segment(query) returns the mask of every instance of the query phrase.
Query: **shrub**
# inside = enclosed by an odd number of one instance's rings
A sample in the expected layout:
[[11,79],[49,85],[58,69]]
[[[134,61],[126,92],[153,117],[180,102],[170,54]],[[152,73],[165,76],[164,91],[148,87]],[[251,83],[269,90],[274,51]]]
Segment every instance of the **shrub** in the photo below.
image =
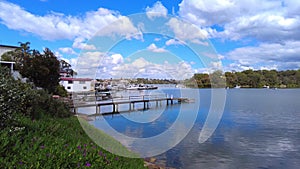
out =
[[18,117],[22,114],[30,114],[32,101],[33,101],[33,98],[31,94],[31,86],[28,84],[23,83],[17,80],[15,80],[11,77],[9,72],[6,68],[0,67],[0,94],[1,92],[0,99],[0,129],[11,126],[15,126],[17,125]]
[[20,116],[28,116],[32,119],[39,119],[44,116],[59,117],[69,117],[71,114],[67,105],[63,101],[53,99],[51,95],[50,95],[44,90],[34,90],[30,84],[24,83],[18,80],[13,79],[10,74],[8,69],[0,67],[0,94],[1,92],[0,99],[0,128],[2,129],[7,127],[11,127],[18,126],[18,120]]
[[44,90],[39,90],[35,91],[35,100],[33,103],[32,108],[33,106],[33,111],[31,117],[35,118],[33,119],[38,119],[44,116],[57,117],[68,117],[72,114],[70,113],[68,105],[61,100],[59,99],[55,99]]
[[56,88],[55,92],[53,93],[62,97],[67,97],[68,95],[67,91],[63,86],[59,85],[56,87]]

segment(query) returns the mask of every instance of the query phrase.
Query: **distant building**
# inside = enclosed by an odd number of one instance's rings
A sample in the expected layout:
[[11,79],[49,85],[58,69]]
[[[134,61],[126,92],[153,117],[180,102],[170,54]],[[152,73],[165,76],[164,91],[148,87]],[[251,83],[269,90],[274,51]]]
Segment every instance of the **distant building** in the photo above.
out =
[[81,78],[65,77],[61,77],[60,80],[60,85],[64,86],[65,89],[69,92],[86,92],[94,90],[92,86],[92,79],[88,78]]
[[11,70],[10,71],[12,74],[14,72],[15,62],[14,62],[0,61],[0,65],[1,67],[5,67]]
[[10,69],[11,74],[14,78],[15,79],[22,79],[20,73],[16,70],[15,69],[15,62],[0,61],[0,66],[3,67],[8,67],[6,68]]
[[4,53],[15,50],[15,49],[20,48],[16,46],[2,45],[0,43],[0,60],[2,60],[1,57]]
[[2,45],[0,43],[0,66],[6,67],[10,69],[12,76],[16,79],[21,78],[21,76],[18,71],[15,70],[15,62],[3,61],[2,60],[1,56],[5,53],[11,51],[15,51],[13,50],[20,48],[16,46]]

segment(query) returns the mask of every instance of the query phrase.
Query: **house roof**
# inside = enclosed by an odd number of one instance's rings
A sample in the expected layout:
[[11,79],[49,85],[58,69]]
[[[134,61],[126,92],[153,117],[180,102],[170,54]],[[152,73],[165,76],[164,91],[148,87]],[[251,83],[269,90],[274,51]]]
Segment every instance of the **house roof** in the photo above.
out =
[[61,81],[91,81],[94,79],[86,78],[79,78],[65,77],[61,77],[61,79],[60,77]]
[[0,43],[0,47],[13,48],[18,49],[16,48],[20,48],[21,47],[15,46],[5,45],[1,45]]
[[6,61],[2,61],[0,60],[1,65],[2,63],[5,64],[15,64],[15,62]]

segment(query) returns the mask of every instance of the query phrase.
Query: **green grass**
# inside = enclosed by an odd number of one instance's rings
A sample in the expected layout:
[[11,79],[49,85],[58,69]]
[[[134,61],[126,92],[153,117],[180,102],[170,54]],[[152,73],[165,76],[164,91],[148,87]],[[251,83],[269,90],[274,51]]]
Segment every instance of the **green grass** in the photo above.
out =
[[129,151],[118,142],[111,137],[90,125],[86,121],[82,120],[79,122],[76,117],[72,117],[68,118],[44,118],[40,120],[33,121],[27,118],[23,119],[21,123],[22,129],[16,131],[12,131],[8,129],[1,130],[0,135],[0,168],[114,168],[136,168],[134,169],[144,168],[144,164],[143,159],[137,158],[127,158],[118,156],[107,151],[100,147],[86,135],[85,130],[92,134],[94,140],[102,145],[105,145],[111,148],[111,151],[117,150],[129,156],[133,156],[137,157],[137,155]]

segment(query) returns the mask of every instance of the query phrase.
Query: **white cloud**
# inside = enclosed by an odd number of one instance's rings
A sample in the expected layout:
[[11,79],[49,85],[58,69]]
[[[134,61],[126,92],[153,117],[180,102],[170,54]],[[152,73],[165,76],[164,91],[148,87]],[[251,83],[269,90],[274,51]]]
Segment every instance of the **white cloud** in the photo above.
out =
[[112,63],[115,64],[119,64],[123,63],[123,59],[124,60],[122,55],[120,54],[113,54],[112,56],[111,54],[112,59]]
[[[130,34],[138,32],[127,17],[121,15],[117,12],[109,10],[104,8],[100,8],[96,11],[90,11],[81,16],[73,16],[52,12],[43,16],[36,15],[29,12],[17,5],[4,1],[0,1],[0,15],[1,23],[5,25],[11,29],[28,32],[37,35],[46,40],[54,40],[67,39],[72,40],[78,37],[84,39],[88,39],[95,35],[98,31],[110,24],[116,21],[116,25],[109,33],[115,32],[124,35]],[[104,31],[108,31],[105,28]]]
[[65,48],[59,48],[59,52],[60,51],[64,53],[73,55],[77,55],[77,54],[72,48],[68,47],[63,47]]
[[151,19],[157,17],[166,17],[168,12],[167,8],[163,6],[163,4],[159,1],[158,1],[152,6],[154,7],[149,7],[149,5],[146,9],[146,15],[149,16],[147,17]]
[[154,52],[158,53],[167,52],[167,50],[163,48],[159,48],[153,43],[151,44],[147,47],[148,50]]
[[184,42],[179,40],[173,39],[169,39],[168,42],[167,40],[165,44],[168,46],[173,45],[182,45],[186,43]]
[[109,55],[109,54],[96,51],[92,51],[94,52],[85,52],[81,53],[77,60],[77,62],[75,68],[78,73],[78,76],[83,77],[94,77],[99,76],[103,78],[106,77],[111,76],[112,70],[113,72],[114,67],[123,63],[124,59],[122,55],[117,53]]
[[223,1],[219,0],[204,0],[200,1],[194,0],[183,0],[179,6],[179,15],[183,18],[199,27],[207,32],[209,38],[218,38],[245,42],[245,39],[253,40],[261,45],[255,46],[251,46],[234,49],[223,56],[218,57],[221,59],[230,60],[234,62],[228,65],[224,68],[228,70],[263,69],[271,69],[276,68],[281,70],[288,69],[298,69],[300,66],[299,56],[300,36],[300,1],[294,0],[271,0],[250,0],[246,1],[234,0],[227,0]]
[[184,79],[189,78],[193,75],[194,71],[191,66],[191,65],[183,61],[176,64],[171,64],[167,62],[165,62],[162,64],[158,64],[150,62],[143,58],[139,58],[130,63],[125,63],[117,65],[112,69],[111,73],[114,78],[121,78],[119,77],[128,78],[144,77],[147,78],[158,78],[177,79]]
[[224,59],[224,56],[217,53],[205,52],[201,53],[202,55],[208,57],[212,59],[216,59],[221,60],[219,59]]
[[97,33],[96,35],[101,36],[112,36],[110,37],[117,35],[123,36],[127,39],[135,38],[136,39],[141,39],[143,38],[142,33],[140,30],[135,27],[129,18],[124,16],[120,16],[117,20],[106,26],[98,32]]
[[225,25],[224,30],[218,34],[216,34],[217,36],[230,39],[236,40],[240,39],[244,37],[253,37],[259,40],[267,42],[283,42],[287,40],[300,40],[299,30],[300,26],[299,16],[294,18],[285,17],[278,14],[271,14],[267,12],[265,13],[260,13],[252,16],[244,17],[238,17],[233,21]]
[[231,65],[233,68],[237,66],[242,67],[252,67],[256,69],[264,68],[268,67],[270,68],[275,67],[279,69],[298,69],[300,66],[300,41],[289,41],[284,44],[272,43],[263,43],[258,46],[254,47],[244,47],[238,48],[226,54],[225,53],[225,57],[234,61],[234,64]]
[[84,50],[96,50],[96,47],[94,45],[90,44],[87,44],[83,42],[86,41],[84,38],[79,37],[75,39],[72,46],[74,48],[76,48]]
[[161,38],[155,38],[154,41],[156,41],[156,42],[161,40]]
[[63,56],[60,52],[56,51],[55,50],[54,55],[59,59],[63,58]]
[[278,0],[271,1],[267,0],[250,0],[246,1],[234,0],[204,0],[200,1],[192,0],[183,0],[180,4],[179,12],[180,16],[197,25],[200,27],[208,28],[217,25],[223,28],[219,30],[211,29],[212,32],[208,31],[210,36],[235,40],[239,40],[245,37],[252,37],[265,42],[283,42],[287,40],[300,40],[300,16],[298,11],[300,10],[300,5],[299,1],[291,0],[282,1]]
[[171,18],[166,24],[171,28],[175,35],[175,37],[181,41],[189,40],[193,42],[200,41],[208,37],[208,32],[204,30],[197,27],[196,26],[178,19],[176,18]]

